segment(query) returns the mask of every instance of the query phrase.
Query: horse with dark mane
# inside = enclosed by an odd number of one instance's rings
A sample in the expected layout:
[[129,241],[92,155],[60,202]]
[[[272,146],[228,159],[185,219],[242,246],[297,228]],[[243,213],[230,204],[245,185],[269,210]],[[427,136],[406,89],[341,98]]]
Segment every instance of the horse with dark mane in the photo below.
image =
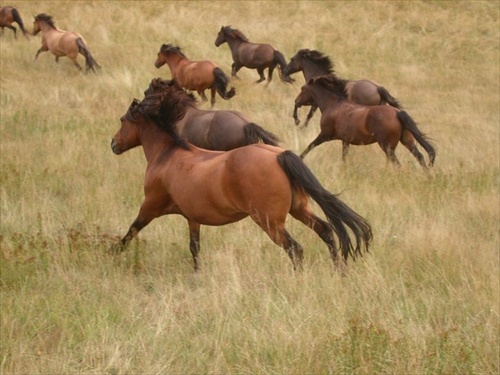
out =
[[55,57],[57,63],[60,57],[67,56],[79,70],[81,67],[77,61],[78,54],[84,56],[86,63],[86,72],[91,70],[95,73],[95,69],[100,67],[90,52],[84,39],[81,34],[75,32],[62,30],[57,28],[51,16],[44,13],[40,13],[34,19],[34,27],[33,34],[37,35],[40,31],[42,35],[42,47],[36,52],[35,60],[41,52],[50,51]]
[[240,30],[234,29],[229,26],[222,26],[215,41],[215,47],[227,42],[230,48],[233,60],[232,69],[232,76],[237,78],[237,72],[243,67],[251,69],[256,69],[260,78],[255,83],[259,83],[265,80],[264,70],[268,68],[268,83],[271,82],[274,69],[278,65],[280,77],[283,82],[291,83],[295,81],[282,71],[286,65],[286,61],[284,55],[269,44],[255,43],[250,42],[244,34]]
[[189,60],[179,47],[171,44],[163,44],[158,52],[154,67],[159,68],[166,63],[169,67],[173,80],[183,87],[189,90],[195,90],[199,94],[203,101],[208,101],[204,90],[211,89],[211,102],[212,108],[215,103],[215,96],[216,92],[225,100],[232,98],[236,93],[234,87],[227,91],[227,86],[229,82],[228,78],[221,68],[211,61],[206,60],[200,61],[195,61]]
[[17,9],[11,6],[0,7],[0,27],[2,30],[2,35],[5,27],[6,27],[14,31],[14,36],[17,40],[17,31],[16,27],[11,24],[16,22],[27,39],[29,34],[27,30],[25,29],[24,24]]
[[[374,81],[369,79],[353,80],[347,80],[337,77],[335,72],[333,63],[329,57],[318,51],[307,49],[301,49],[293,56],[288,64],[284,69],[285,74],[290,75],[297,72],[302,71],[306,84],[312,77],[327,75],[331,75],[338,79],[342,80],[345,88],[345,96],[350,100],[356,103],[366,105],[382,105],[387,104],[395,108],[402,110],[402,106],[385,88]],[[311,97],[308,101],[302,98],[303,105],[309,105],[311,107],[304,125],[306,127],[317,109],[317,107]],[[295,105],[293,115],[296,125],[300,124],[297,113],[298,107]]]
[[240,112],[232,110],[208,110],[198,109],[195,97],[177,85],[173,80],[152,79],[148,88],[144,93],[147,98],[155,97],[159,101],[169,102],[170,107],[176,110],[179,120],[173,124],[176,133],[192,144],[204,149],[224,151],[247,145],[261,142],[272,145],[277,146],[279,141],[278,137],[252,122]]
[[385,153],[388,160],[395,164],[400,164],[394,152],[400,141],[409,150],[423,167],[427,168],[424,158],[415,144],[415,139],[427,152],[430,158],[429,166],[433,166],[436,153],[434,148],[427,138],[418,128],[414,120],[405,112],[391,106],[384,105],[368,106],[355,103],[345,98],[346,82],[331,75],[313,77],[307,84],[302,87],[301,92],[296,100],[296,105],[300,105],[302,96],[307,98],[312,97],[319,107],[322,114],[320,122],[321,129],[320,133],[301,154],[301,159],[315,147],[327,141],[340,139],[343,144],[342,157],[344,161],[350,144],[363,145],[378,143]]
[[[141,102],[134,100],[125,115],[121,117],[121,127],[112,139],[111,148],[116,155],[138,146],[142,146],[147,162],[144,186],[145,197],[138,214],[120,244],[113,248],[114,253],[122,251],[137,234],[154,219],[164,215],[175,214],[183,216],[187,221],[189,229],[189,246],[196,270],[199,266],[200,236],[200,225],[220,226],[239,221],[249,216],[275,243],[283,248],[291,259],[294,268],[301,268],[303,256],[302,246],[287,232],[285,224],[288,213],[313,230],[326,243],[335,266],[341,266],[349,256],[354,258],[362,254],[363,249],[367,251],[372,235],[370,224],[334,195],[326,190],[300,158],[293,153],[271,145],[255,144],[228,151],[210,151],[199,148],[187,142],[175,132],[175,125],[183,116],[176,101],[170,100],[164,91],[149,93]],[[325,220],[314,214],[309,197],[319,204],[326,216]],[[343,261],[339,257],[334,234],[338,239]]]

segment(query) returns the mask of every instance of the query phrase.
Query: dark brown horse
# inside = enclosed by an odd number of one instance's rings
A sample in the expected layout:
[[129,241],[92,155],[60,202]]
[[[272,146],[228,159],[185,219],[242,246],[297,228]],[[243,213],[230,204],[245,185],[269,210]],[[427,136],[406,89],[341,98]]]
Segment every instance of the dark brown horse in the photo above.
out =
[[237,78],[237,72],[243,67],[251,69],[256,69],[260,77],[255,83],[259,83],[265,80],[264,69],[268,69],[268,83],[271,82],[274,69],[278,65],[281,81],[289,83],[295,81],[290,77],[282,72],[286,65],[286,60],[282,53],[275,49],[271,45],[267,44],[253,43],[248,40],[242,32],[229,26],[222,26],[215,41],[215,47],[227,42],[230,48],[233,60],[232,69],[232,76]]
[[[134,100],[127,112],[121,119],[121,127],[112,139],[111,148],[118,155],[137,146],[142,146],[147,162],[144,186],[145,197],[138,214],[120,244],[113,248],[114,252],[122,251],[137,234],[155,218],[170,214],[179,214],[187,219],[190,236],[190,249],[194,262],[194,267],[198,270],[198,256],[200,249],[200,225],[220,226],[239,221],[248,216],[278,245],[284,248],[296,269],[302,267],[303,249],[291,236],[285,228],[285,223],[288,213],[312,229],[327,245],[335,265],[340,265],[333,233],[338,237],[340,250],[344,261],[362,254],[363,247],[366,251],[373,236],[368,222],[323,187],[301,159],[293,153],[274,146],[258,144],[241,147],[230,151],[208,151],[185,142],[174,130],[174,125],[182,115],[177,109],[177,105],[165,100],[165,96],[160,93],[146,95],[142,102]],[[308,197],[314,199],[322,209],[326,217],[327,222],[313,213]],[[355,242],[350,238],[354,234]]]
[[36,52],[35,60],[41,52],[49,51],[56,56],[56,63],[60,57],[67,56],[78,69],[82,69],[76,59],[80,53],[84,56],[86,63],[86,72],[91,70],[95,73],[95,69],[100,67],[91,54],[84,39],[81,34],[74,32],[62,30],[57,28],[51,16],[41,13],[36,16],[34,20],[34,27],[33,34],[37,35],[40,31],[42,35],[42,47]]
[[170,44],[163,44],[158,52],[155,67],[159,68],[166,63],[169,67],[173,80],[177,82],[180,86],[190,90],[195,90],[201,97],[203,101],[207,100],[205,93],[206,88],[211,90],[211,105],[214,105],[216,92],[224,99],[228,100],[235,95],[234,87],[227,91],[227,87],[229,80],[225,73],[216,64],[211,61],[206,60],[202,61],[192,61],[187,58],[178,46]]
[[160,102],[168,102],[179,114],[179,120],[173,125],[176,133],[189,142],[201,148],[212,150],[226,151],[239,147],[260,142],[276,146],[279,139],[273,134],[268,132],[258,125],[252,122],[240,112],[228,110],[203,110],[198,108],[196,98],[177,85],[173,80],[152,79],[148,88],[144,93],[146,98],[156,94],[164,97]]
[[[342,80],[345,87],[345,97],[356,103],[366,105],[380,105],[387,104],[398,109],[402,110],[402,106],[398,102],[385,88],[374,81],[366,79],[356,80]],[[318,51],[306,49],[300,49],[292,58],[284,70],[285,74],[290,75],[297,72],[302,71],[306,83],[313,77],[325,75],[332,75],[339,80],[334,71],[333,64],[329,57]],[[308,101],[304,96],[302,105],[312,106],[303,125],[306,127],[317,109],[317,105],[313,102],[311,97]],[[298,108],[295,104],[293,115],[297,126],[300,122],[297,112]]]
[[388,160],[395,164],[400,164],[394,152],[399,142],[400,142],[411,152],[422,166],[426,168],[425,160],[415,144],[415,139],[427,152],[430,158],[429,167],[434,164],[436,151],[427,138],[418,128],[416,123],[406,112],[387,105],[367,106],[355,103],[345,98],[345,81],[330,75],[314,77],[302,87],[300,96],[296,99],[296,104],[300,104],[302,93],[306,97],[312,97],[319,107],[322,114],[320,122],[321,128],[320,133],[301,154],[301,159],[315,147],[327,141],[338,139],[342,140],[343,144],[342,156],[344,161],[350,144],[363,145],[378,143],[386,155]]
[[14,36],[17,40],[17,31],[16,27],[11,24],[15,22],[19,25],[19,27],[27,39],[29,34],[25,28],[23,22],[17,9],[11,6],[0,7],[0,27],[2,30],[2,35],[5,27],[6,27],[14,31]]

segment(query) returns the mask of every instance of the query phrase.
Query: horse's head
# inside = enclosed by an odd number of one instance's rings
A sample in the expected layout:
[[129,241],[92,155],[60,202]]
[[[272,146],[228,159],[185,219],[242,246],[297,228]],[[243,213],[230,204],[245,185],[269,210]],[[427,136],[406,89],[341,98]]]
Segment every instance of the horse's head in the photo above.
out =
[[287,76],[300,71],[302,70],[301,53],[300,55],[300,51],[292,57],[290,61],[283,70],[283,74]]
[[51,16],[44,13],[41,13],[34,17],[33,30],[33,35],[37,35],[41,30],[41,24],[44,23],[51,27],[55,29],[55,24]]
[[111,146],[113,152],[118,155],[141,144],[139,133],[138,122],[140,114],[138,110],[140,102],[134,98],[126,114],[120,118],[121,126],[117,133],[112,137]]
[[306,105],[311,105],[315,103],[312,95],[310,86],[308,85],[303,85],[300,92],[296,98],[295,101],[295,107],[299,108],[300,107]]
[[222,26],[218,34],[214,43],[216,47],[217,47],[226,42],[225,33],[225,29],[229,26]]
[[157,59],[155,62],[155,68],[159,68],[164,65],[167,61],[169,56],[173,54],[181,57],[182,58],[187,58],[182,51],[181,48],[175,45],[169,44],[163,44],[160,48],[160,49],[157,55]]

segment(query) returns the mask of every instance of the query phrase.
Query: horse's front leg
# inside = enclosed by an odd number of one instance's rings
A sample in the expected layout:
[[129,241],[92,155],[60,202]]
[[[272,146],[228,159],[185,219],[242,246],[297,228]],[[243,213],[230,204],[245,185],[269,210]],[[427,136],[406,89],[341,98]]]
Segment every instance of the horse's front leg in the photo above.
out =
[[209,101],[208,100],[205,94],[204,90],[197,90],[198,93],[202,99],[203,102]]
[[188,220],[190,242],[189,247],[193,258],[195,271],[198,271],[199,269],[198,255],[200,250],[200,225],[199,223]]
[[241,68],[242,66],[233,62],[232,67],[231,73],[232,77],[239,79],[239,76],[238,78],[237,73]]
[[134,221],[127,232],[125,236],[121,239],[120,243],[112,247],[111,253],[116,254],[120,253],[125,250],[128,245],[132,239],[136,237],[141,229],[142,229],[151,222],[152,218],[150,219],[144,218],[139,215]]
[[306,127],[307,127],[309,122],[313,116],[317,109],[318,108],[316,104],[312,104],[310,110],[308,114],[305,122],[303,126]]
[[301,106],[299,106],[296,104],[295,104],[293,113],[293,117],[295,122],[295,124],[297,127],[300,123],[300,121],[298,117],[298,108]]
[[257,84],[265,80],[264,69],[262,68],[257,68],[257,71],[260,77],[255,83]]
[[45,52],[48,51],[48,48],[43,46],[39,48],[36,54],[35,59],[36,61],[38,57],[38,56],[41,52]]
[[346,162],[346,158],[348,153],[349,147],[349,143],[342,141],[342,161],[345,162]]
[[324,134],[320,133],[308,146],[302,153],[300,156],[301,159],[303,159],[312,149],[321,144],[331,139],[330,137],[326,137]]

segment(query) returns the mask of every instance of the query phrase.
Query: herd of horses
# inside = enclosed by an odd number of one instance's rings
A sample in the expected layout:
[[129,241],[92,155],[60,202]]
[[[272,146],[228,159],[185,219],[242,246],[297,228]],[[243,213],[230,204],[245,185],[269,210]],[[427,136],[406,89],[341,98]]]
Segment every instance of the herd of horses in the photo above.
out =
[[[303,251],[301,245],[286,231],[285,222],[288,214],[312,229],[327,245],[336,268],[343,270],[349,256],[354,259],[368,249],[373,237],[370,224],[333,194],[324,188],[302,159],[315,147],[329,140],[342,140],[342,160],[346,160],[349,145],[365,145],[377,143],[385,153],[389,162],[399,164],[394,150],[400,142],[410,151],[425,170],[434,164],[436,153],[433,145],[397,100],[382,86],[371,80],[346,80],[338,77],[328,56],[316,50],[301,49],[287,62],[283,54],[268,44],[253,43],[240,31],[229,26],[222,26],[216,38],[215,47],[227,42],[233,59],[231,78],[237,78],[237,72],[243,67],[257,70],[259,77],[256,83],[266,80],[263,70],[268,69],[267,84],[271,82],[274,69],[278,69],[281,80],[286,83],[293,83],[292,73],[303,72],[305,83],[295,101],[294,116],[295,124],[300,125],[296,110],[305,104],[312,107],[303,126],[308,124],[318,107],[321,113],[319,134],[299,156],[280,147],[279,138],[238,111],[201,109],[192,91],[196,91],[203,101],[207,101],[205,90],[211,90],[211,105],[214,106],[216,93],[226,101],[237,93],[234,87],[228,88],[230,79],[219,66],[211,61],[193,61],[188,59],[180,47],[172,44],[161,44],[154,66],[159,68],[166,64],[170,68],[171,80],[153,78],[140,101],[135,99],[121,119],[121,127],[111,140],[112,152],[119,154],[138,146],[142,146],[147,162],[144,186],[145,197],[138,214],[124,237],[112,250],[119,253],[152,219],[169,214],[180,214],[188,221],[190,244],[195,269],[199,269],[200,225],[219,226],[235,222],[249,216],[272,240],[286,251],[295,269],[302,267]],[[50,16],[42,12],[34,17],[33,34],[42,33],[42,46],[37,52],[35,58],[43,51],[49,51],[57,57],[66,56],[81,70],[76,59],[79,53],[85,57],[87,72],[100,67],[91,54],[81,34],[58,29]],[[4,6],[0,11],[0,27],[16,30],[12,23],[16,21],[24,34],[28,34],[16,9]],[[313,212],[309,199],[314,200],[323,211],[326,221]],[[428,164],[417,147],[417,143],[428,153]]]

